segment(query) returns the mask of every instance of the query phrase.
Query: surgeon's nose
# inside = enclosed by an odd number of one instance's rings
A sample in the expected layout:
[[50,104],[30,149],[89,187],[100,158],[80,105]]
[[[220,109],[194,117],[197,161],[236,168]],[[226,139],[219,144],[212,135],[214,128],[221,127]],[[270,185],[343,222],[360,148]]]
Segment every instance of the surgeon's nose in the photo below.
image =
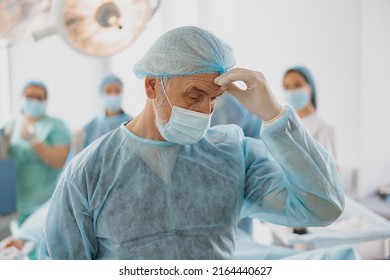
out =
[[214,110],[217,103],[217,99],[215,97],[214,99],[210,99],[210,105],[209,114],[211,114]]
[[213,112],[216,105],[217,99],[215,98],[205,98],[201,105],[197,111],[201,113],[207,114],[211,114]]

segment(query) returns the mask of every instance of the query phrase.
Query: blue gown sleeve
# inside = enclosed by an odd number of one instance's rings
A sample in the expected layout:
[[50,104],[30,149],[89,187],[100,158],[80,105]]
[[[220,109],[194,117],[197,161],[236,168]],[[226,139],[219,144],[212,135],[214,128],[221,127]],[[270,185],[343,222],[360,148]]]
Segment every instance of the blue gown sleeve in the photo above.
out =
[[267,222],[288,226],[325,226],[333,222],[342,212],[344,208],[344,197],[342,188],[335,163],[329,153],[317,142],[313,139],[298,118],[293,109],[286,107],[286,113],[279,119],[263,127],[261,135],[263,143],[250,138],[244,138],[243,148],[244,152],[246,173],[245,186],[245,203],[241,215],[255,217]]
[[[52,197],[48,215],[44,226],[41,245],[40,246],[40,259],[60,259],[64,260],[69,259],[73,260],[86,259],[94,259],[97,253],[98,243],[97,238],[94,231],[92,215],[86,197],[87,197],[86,190],[78,186],[84,180],[84,185],[87,185],[85,177],[81,171],[73,170],[71,165],[61,177],[54,193]],[[77,181],[73,175],[77,172]],[[56,220],[61,218],[61,223]]]

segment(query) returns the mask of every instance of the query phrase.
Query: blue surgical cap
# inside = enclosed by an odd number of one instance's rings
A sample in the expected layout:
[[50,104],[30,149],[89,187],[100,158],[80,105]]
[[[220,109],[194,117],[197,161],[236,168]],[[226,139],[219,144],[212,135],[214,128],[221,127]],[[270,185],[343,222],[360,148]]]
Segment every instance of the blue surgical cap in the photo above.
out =
[[46,85],[42,82],[37,80],[33,80],[29,81],[24,85],[22,90],[22,94],[24,94],[25,90],[30,87],[37,87],[41,88],[44,92],[46,96],[46,98],[48,97],[48,93]]
[[303,76],[303,77],[309,85],[310,86],[312,95],[311,96],[311,102],[315,108],[317,108],[316,99],[316,90],[315,86],[314,79],[311,73],[307,68],[303,66],[298,65],[293,67],[292,67],[286,71],[284,77],[289,73],[292,72],[297,72]]
[[120,85],[121,89],[123,89],[123,83],[121,79],[117,76],[113,74],[108,74],[102,81],[99,88],[99,92],[102,94],[103,94],[106,87],[107,86],[110,84],[111,84],[115,83]]
[[212,73],[219,72],[220,74],[224,73],[234,66],[235,60],[232,50],[227,44],[212,33],[199,27],[191,26],[184,26],[169,31],[161,36],[152,46],[139,62],[134,65],[133,71],[138,78],[142,78],[149,76],[159,78],[196,75],[206,73]]

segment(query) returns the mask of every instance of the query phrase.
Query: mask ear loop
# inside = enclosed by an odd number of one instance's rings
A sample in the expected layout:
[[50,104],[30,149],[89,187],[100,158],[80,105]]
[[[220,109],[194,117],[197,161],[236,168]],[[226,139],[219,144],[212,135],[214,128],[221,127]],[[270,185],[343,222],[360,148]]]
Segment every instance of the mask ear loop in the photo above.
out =
[[173,107],[168,97],[163,83],[161,79],[159,79],[162,87],[163,93],[165,96],[171,108],[172,110],[173,108]]
[[[172,104],[171,104],[166,92],[164,85],[162,81],[162,79],[159,79],[162,88],[163,94],[167,100],[169,105],[170,105],[171,109],[173,109],[173,108]],[[157,113],[155,101],[155,99],[153,99],[153,106],[155,114],[156,122],[161,125],[162,125],[161,120]]]
[[218,102],[218,98],[213,99],[215,100],[211,100],[210,98],[209,107],[210,105],[209,110],[209,114],[212,115],[216,107]]

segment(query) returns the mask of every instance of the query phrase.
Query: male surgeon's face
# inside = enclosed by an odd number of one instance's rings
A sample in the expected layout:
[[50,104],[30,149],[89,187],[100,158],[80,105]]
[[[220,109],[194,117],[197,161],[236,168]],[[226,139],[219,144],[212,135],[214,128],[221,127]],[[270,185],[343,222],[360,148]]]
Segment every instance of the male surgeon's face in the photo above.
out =
[[[219,86],[214,83],[214,80],[220,73],[213,73],[211,74],[203,74],[191,76],[169,78],[168,86],[165,89],[171,105],[201,113],[207,114],[211,114],[215,107],[217,98],[223,93]],[[160,94],[157,96],[156,105],[166,112],[165,116],[161,116],[165,122],[170,118],[171,109],[167,100],[164,95],[161,83],[159,81],[158,84]]]

